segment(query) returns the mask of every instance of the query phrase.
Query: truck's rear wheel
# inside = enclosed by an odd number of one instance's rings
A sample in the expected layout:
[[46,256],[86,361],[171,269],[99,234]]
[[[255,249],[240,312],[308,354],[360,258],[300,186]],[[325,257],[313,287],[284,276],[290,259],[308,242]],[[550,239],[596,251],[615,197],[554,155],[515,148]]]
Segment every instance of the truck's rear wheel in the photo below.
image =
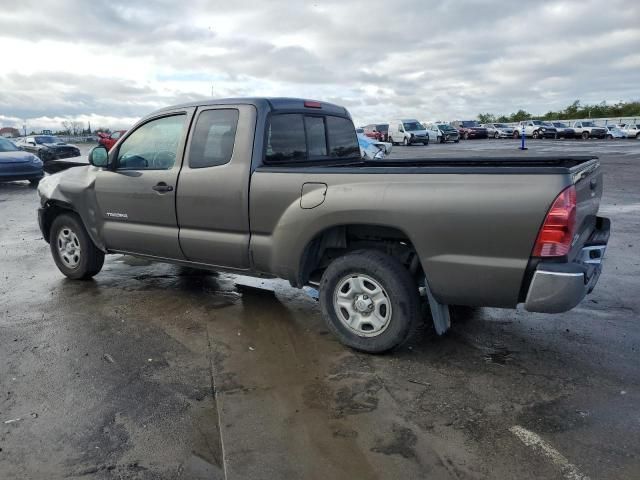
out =
[[333,261],[325,271],[322,277],[320,287],[320,303],[323,316],[329,328],[338,338],[344,344],[355,349],[371,353],[379,353],[398,347],[415,335],[422,320],[420,312],[420,300],[417,286],[407,269],[395,258],[375,250],[360,250],[345,255]]
[[582,133],[581,136],[583,140],[588,140],[590,136],[589,132],[586,131]]
[[94,245],[84,226],[77,215],[70,213],[56,216],[51,226],[49,240],[51,251],[55,262],[60,271],[66,276],[72,279],[88,279],[100,272],[104,262],[104,253]]

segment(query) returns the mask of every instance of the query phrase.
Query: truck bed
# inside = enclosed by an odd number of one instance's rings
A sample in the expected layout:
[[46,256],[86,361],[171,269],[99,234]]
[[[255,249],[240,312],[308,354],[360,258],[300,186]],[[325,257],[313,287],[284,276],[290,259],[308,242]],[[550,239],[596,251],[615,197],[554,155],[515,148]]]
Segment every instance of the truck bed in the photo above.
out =
[[257,171],[266,172],[284,172],[291,168],[297,172],[303,171],[307,173],[375,173],[379,174],[390,173],[493,173],[497,174],[516,173],[551,174],[572,174],[586,167],[592,161],[598,161],[596,156],[537,156],[524,158],[504,157],[428,157],[412,159],[391,159],[360,161],[345,163],[328,162],[324,164],[316,162],[312,165],[307,165],[299,163],[286,163],[275,165],[265,165],[258,167]]

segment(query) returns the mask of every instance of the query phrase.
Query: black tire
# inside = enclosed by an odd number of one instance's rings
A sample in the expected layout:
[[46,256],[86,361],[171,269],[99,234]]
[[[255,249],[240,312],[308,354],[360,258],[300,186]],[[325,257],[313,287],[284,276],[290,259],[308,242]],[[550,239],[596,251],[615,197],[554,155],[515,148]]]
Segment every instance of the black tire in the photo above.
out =
[[460,141],[461,140],[458,139],[454,140],[454,143],[459,143]]
[[535,139],[541,138],[541,137],[538,131],[534,131],[532,134],[532,138]]
[[637,133],[635,138],[638,140],[640,140],[640,133]]
[[439,139],[439,143],[443,144],[444,142],[445,144],[445,140],[444,136],[440,136]]
[[[71,279],[84,280],[89,279],[99,273],[102,268],[104,261],[104,253],[97,248],[89,236],[80,218],[75,213],[66,213],[58,216],[54,219],[50,230],[49,241],[52,255],[57,266],[64,275]],[[77,264],[73,267],[68,265],[63,258],[59,250],[60,246],[58,237],[61,231],[66,229],[75,235],[77,242],[74,243],[80,247]]]
[[584,140],[588,140],[590,136],[589,132],[585,131],[586,132],[582,132],[581,137]]
[[468,132],[464,133],[464,137],[463,135],[464,140],[469,140],[469,133]]
[[514,131],[513,136],[514,139],[516,139],[520,138],[519,132],[518,131]]
[[611,140],[613,140],[613,135],[609,134],[606,136],[606,139]]
[[405,137],[404,136],[403,142],[403,146],[409,146],[410,144],[407,138]]
[[[371,353],[381,353],[398,347],[417,336],[423,321],[421,314],[418,287],[406,267],[394,258],[376,250],[360,250],[351,252],[334,260],[324,272],[319,287],[319,297],[322,314],[327,326],[343,344],[360,351]],[[390,316],[384,329],[374,336],[360,335],[343,323],[338,315],[344,316],[344,312],[337,312],[333,302],[338,286],[352,275],[365,275],[378,282],[386,294],[385,297],[390,306]]]
[[30,179],[29,182],[32,187],[37,187],[41,179],[42,178],[37,178],[35,179]]

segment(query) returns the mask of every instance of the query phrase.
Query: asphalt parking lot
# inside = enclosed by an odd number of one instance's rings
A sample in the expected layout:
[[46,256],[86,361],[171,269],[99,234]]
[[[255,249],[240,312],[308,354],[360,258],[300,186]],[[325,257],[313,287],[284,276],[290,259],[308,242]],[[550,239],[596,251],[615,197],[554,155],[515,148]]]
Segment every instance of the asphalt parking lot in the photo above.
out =
[[600,156],[605,174],[605,191],[600,213],[611,218],[614,225],[603,273],[595,292],[573,311],[558,315],[531,314],[523,310],[456,309],[451,331],[441,339],[428,331],[419,343],[384,356],[369,356],[346,349],[325,329],[316,300],[283,282],[196,271],[123,256],[108,256],[102,273],[89,283],[66,280],[57,270],[36,223],[37,195],[25,181],[0,185],[0,479],[42,479],[73,478],[194,479],[396,479],[639,479],[640,467],[640,141],[530,141],[526,152],[518,151],[518,140],[477,140],[451,144],[394,148],[393,157],[491,155],[499,156],[593,154]]

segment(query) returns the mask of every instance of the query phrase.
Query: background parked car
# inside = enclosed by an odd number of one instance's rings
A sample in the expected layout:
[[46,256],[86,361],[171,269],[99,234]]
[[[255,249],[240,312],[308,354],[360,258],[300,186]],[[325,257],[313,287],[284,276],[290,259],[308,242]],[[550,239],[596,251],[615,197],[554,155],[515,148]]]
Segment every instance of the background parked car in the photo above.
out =
[[466,140],[471,139],[488,138],[488,133],[486,128],[480,126],[477,121],[457,121],[459,120],[450,122],[450,125],[458,130],[460,137]]
[[98,133],[99,140],[98,141],[99,144],[104,145],[107,150],[110,150],[126,131],[127,130],[120,130],[112,132],[111,134],[102,133]]
[[68,144],[58,137],[51,135],[36,135],[21,138],[17,145],[21,149],[34,154],[45,163],[52,160],[70,158],[80,156],[80,150],[74,145]]
[[33,185],[37,185],[40,180],[43,176],[43,162],[33,154],[22,150],[15,144],[7,139],[0,137],[0,181],[28,180]]
[[487,123],[480,126],[487,129],[488,136],[496,139],[501,138],[510,138],[513,136],[514,128],[502,123]]
[[575,130],[564,123],[559,121],[557,122],[547,122],[556,129],[557,133],[557,138],[561,138],[570,139],[575,138]]
[[448,124],[444,123],[425,123],[424,125],[428,132],[429,136],[431,140],[436,141],[440,143],[453,142],[458,143],[460,138],[459,134],[457,129]]
[[606,125],[605,128],[607,129],[607,133],[606,138],[610,139],[621,138],[626,138],[626,135],[624,131],[619,128],[615,125]]
[[389,124],[371,124],[364,127],[364,133],[365,135],[378,141],[387,142],[388,138],[388,134]]
[[395,144],[411,145],[417,143],[421,143],[424,145],[428,145],[430,139],[427,131],[421,123],[414,119],[396,119],[389,122],[388,137],[390,143]]
[[625,133],[625,134],[627,138],[633,138],[640,139],[640,126],[636,124],[637,125],[630,125],[626,124],[622,131]]
[[556,128],[545,123],[549,123],[538,120],[528,120],[519,122],[518,126],[514,130],[513,134],[514,138],[519,138],[522,133],[523,126],[526,137],[531,137],[535,139],[548,138],[556,138],[557,134]]
[[606,138],[607,131],[604,127],[600,127],[596,125],[590,121],[577,121],[572,124],[572,128],[574,129],[576,137],[579,137],[583,139],[596,138],[602,139]]

